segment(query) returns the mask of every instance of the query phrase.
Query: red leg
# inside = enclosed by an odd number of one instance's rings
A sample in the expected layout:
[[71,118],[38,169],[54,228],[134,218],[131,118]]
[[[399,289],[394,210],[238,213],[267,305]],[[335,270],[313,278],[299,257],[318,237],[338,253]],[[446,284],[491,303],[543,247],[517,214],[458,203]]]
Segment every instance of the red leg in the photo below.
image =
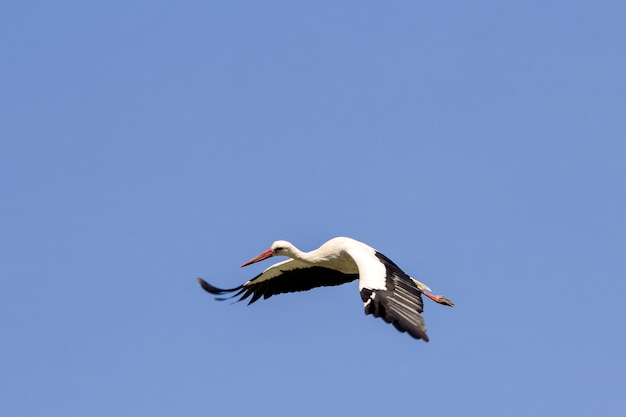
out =
[[423,290],[422,289],[422,293],[429,298],[434,301],[440,304],[445,305],[452,307],[455,305],[452,301],[441,295],[433,295]]

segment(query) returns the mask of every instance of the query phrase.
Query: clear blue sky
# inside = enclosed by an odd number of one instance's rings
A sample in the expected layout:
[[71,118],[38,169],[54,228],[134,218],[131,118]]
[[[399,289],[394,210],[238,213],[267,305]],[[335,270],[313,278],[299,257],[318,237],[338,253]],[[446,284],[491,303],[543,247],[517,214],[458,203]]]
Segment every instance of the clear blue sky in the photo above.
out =
[[[2,335],[0,362],[1,416],[401,416],[623,416],[626,412],[626,311],[626,4],[622,1],[335,2],[251,1],[218,2],[186,1],[35,2],[6,0],[0,7],[0,312]],[[428,302],[424,313],[432,342],[416,341],[364,313],[356,284],[278,297],[250,306],[216,302],[197,285],[197,275],[219,286],[236,286],[271,264],[238,267],[278,239],[288,239],[305,251],[343,234],[375,246],[414,276],[457,303],[453,310]]]

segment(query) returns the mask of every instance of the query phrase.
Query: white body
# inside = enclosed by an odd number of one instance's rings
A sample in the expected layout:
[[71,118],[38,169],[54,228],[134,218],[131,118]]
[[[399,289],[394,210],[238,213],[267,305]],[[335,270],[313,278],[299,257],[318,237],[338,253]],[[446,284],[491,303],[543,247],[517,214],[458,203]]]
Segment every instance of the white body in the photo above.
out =
[[262,297],[267,298],[277,294],[310,290],[315,287],[340,285],[358,279],[360,293],[366,314],[382,318],[402,332],[408,332],[411,336],[428,341],[424,320],[421,314],[423,310],[422,293],[440,303],[451,302],[441,296],[433,296],[423,291],[429,289],[426,285],[410,277],[388,258],[373,248],[359,241],[345,237],[336,237],[326,242],[317,249],[307,252],[301,251],[289,242],[280,240],[273,243],[270,248],[241,266],[246,266],[274,256],[285,256],[291,259],[274,264],[254,278],[235,288],[223,289],[212,286],[199,277],[199,282],[206,291],[216,295],[233,294],[229,297],[240,297],[240,301],[250,297],[249,305]]

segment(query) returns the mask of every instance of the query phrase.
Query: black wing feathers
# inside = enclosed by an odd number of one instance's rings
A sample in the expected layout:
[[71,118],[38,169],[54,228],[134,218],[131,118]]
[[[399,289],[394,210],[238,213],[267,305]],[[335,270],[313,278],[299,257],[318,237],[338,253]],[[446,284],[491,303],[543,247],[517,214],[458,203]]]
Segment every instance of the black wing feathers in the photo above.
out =
[[284,270],[278,275],[269,279],[260,280],[261,274],[244,284],[238,287],[230,289],[222,289],[212,286],[202,279],[198,278],[201,286],[208,292],[215,295],[223,295],[229,293],[235,293],[229,297],[217,298],[220,300],[241,296],[237,301],[241,301],[251,297],[248,304],[252,304],[262,297],[266,299],[273,295],[287,293],[305,291],[318,287],[327,286],[335,286],[350,282],[358,278],[358,274],[345,274],[338,271],[327,268],[316,266],[303,268]]
[[221,289],[213,286],[204,280],[202,278],[198,277],[198,281],[204,290],[212,294],[217,295],[221,295],[227,293],[233,292],[241,289],[244,286],[239,286],[235,288],[229,289]]
[[424,320],[420,313],[424,312],[421,292],[406,273],[401,270],[398,266],[383,255],[377,252],[376,256],[386,266],[386,290],[373,290],[365,288],[361,292],[361,296],[365,304],[365,313],[382,318],[385,322],[393,324],[400,332],[408,332],[413,338],[428,340]]

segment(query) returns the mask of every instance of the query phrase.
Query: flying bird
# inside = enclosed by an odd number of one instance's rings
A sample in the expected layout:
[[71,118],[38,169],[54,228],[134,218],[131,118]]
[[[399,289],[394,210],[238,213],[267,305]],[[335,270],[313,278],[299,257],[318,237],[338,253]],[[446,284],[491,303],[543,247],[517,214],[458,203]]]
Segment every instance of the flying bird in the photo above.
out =
[[201,278],[197,278],[203,289],[212,294],[220,296],[218,300],[240,297],[237,302],[250,298],[249,305],[262,297],[266,299],[277,294],[311,290],[316,287],[341,285],[358,279],[360,292],[366,315],[372,315],[394,325],[401,332],[406,332],[417,339],[429,340],[422,315],[423,309],[422,294],[441,305],[455,306],[450,300],[440,295],[432,295],[428,286],[409,276],[387,257],[373,248],[359,241],[345,237],[337,237],[328,241],[318,248],[309,252],[303,252],[289,242],[281,240],[274,242],[269,249],[240,266],[244,267],[274,256],[285,256],[291,259],[274,264],[252,279],[234,288],[226,289],[216,288]]

